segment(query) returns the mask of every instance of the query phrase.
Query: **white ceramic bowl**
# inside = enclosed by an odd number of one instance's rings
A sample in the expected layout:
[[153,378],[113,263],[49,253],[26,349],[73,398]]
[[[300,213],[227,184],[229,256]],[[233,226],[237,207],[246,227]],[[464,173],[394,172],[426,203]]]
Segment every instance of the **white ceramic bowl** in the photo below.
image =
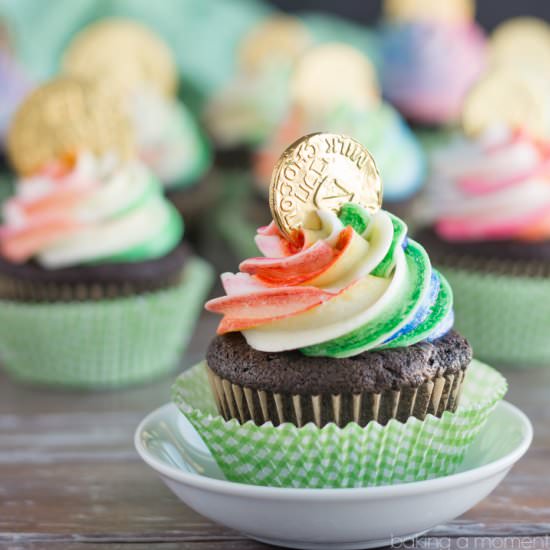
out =
[[516,461],[527,451],[532,439],[532,426],[525,414],[509,403],[503,402],[498,405],[482,432],[471,447],[459,472],[453,475],[432,480],[382,487],[343,489],[297,489],[254,486],[226,481],[198,435],[173,404],[166,405],[153,412],[142,421],[135,434],[136,449],[145,462],[158,472],[165,483],[187,505],[211,520],[237,530],[257,540],[285,547],[307,549],[356,549],[378,547],[417,536],[464,513],[488,495],[502,480]]

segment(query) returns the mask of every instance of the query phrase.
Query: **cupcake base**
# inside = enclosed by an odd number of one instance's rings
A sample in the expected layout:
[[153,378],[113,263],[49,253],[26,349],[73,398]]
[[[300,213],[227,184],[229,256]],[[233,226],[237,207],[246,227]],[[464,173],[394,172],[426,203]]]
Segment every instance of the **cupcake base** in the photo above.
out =
[[62,302],[99,300],[129,296],[156,291],[179,284],[183,267],[190,256],[190,251],[186,243],[182,243],[168,254],[159,258],[140,262],[98,264],[57,269],[46,269],[33,262],[22,264],[14,264],[0,257],[0,299],[27,302]]
[[243,483],[276,487],[343,488],[375,486],[431,479],[454,473],[462,462],[465,452],[506,390],[506,382],[497,371],[474,360],[468,369],[463,386],[461,402],[455,413],[446,412],[439,418],[428,414],[424,420],[411,417],[404,423],[392,420],[383,426],[373,421],[364,428],[353,422],[342,428],[332,423],[320,428],[311,423],[300,428],[288,422],[275,427],[269,422],[259,426],[250,421],[243,424],[235,419],[227,421],[216,413],[216,405],[208,387],[207,373],[203,363],[181,374],[172,388],[173,399],[207,445],[228,480]]
[[216,337],[210,346],[207,355],[208,375],[219,413],[227,420],[234,418],[244,423],[250,420],[259,425],[269,421],[276,425],[288,422],[299,427],[311,422],[320,427],[332,423],[342,427],[351,422],[364,426],[373,421],[383,425],[394,419],[404,422],[412,416],[422,420],[428,415],[440,416],[446,411],[454,412],[458,405],[464,374],[471,360],[471,347],[458,333],[452,331],[433,343],[421,343],[408,347],[368,352],[346,359],[336,359],[325,357],[307,357],[296,351],[277,353],[263,353],[250,348],[241,334],[230,334]]
[[5,370],[17,379],[28,383],[83,388],[114,388],[146,381],[170,371],[177,366],[201,310],[203,301],[210,288],[213,276],[210,266],[198,258],[189,258],[176,286],[136,296],[92,301],[59,303],[24,303],[6,300],[0,300],[0,358]]
[[209,380],[220,415],[227,420],[235,418],[244,423],[251,419],[258,426],[270,421],[276,426],[288,422],[300,427],[312,422],[319,427],[332,423],[342,427],[352,422],[364,427],[373,420],[385,426],[392,418],[405,423],[410,416],[422,420],[429,414],[439,417],[446,411],[454,412],[458,406],[464,375],[464,371],[449,375],[435,377],[416,388],[404,388],[400,390],[388,390],[380,393],[338,394],[307,396],[260,391],[238,386],[218,376],[208,369]]

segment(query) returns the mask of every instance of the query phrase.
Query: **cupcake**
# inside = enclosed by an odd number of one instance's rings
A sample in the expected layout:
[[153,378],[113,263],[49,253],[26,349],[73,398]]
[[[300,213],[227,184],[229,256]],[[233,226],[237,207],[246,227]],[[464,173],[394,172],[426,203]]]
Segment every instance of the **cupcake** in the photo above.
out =
[[452,124],[458,120],[465,94],[483,70],[485,59],[485,39],[483,31],[474,21],[475,0],[452,0],[447,2],[386,0],[383,5],[384,18],[381,30],[382,84],[384,95],[408,120],[420,126],[433,128]]
[[[399,114],[391,105],[381,100],[375,69],[367,57],[358,50],[344,43],[327,43],[312,47],[296,60],[289,78],[289,102],[284,116],[263,146],[257,148],[253,157],[253,181],[256,192],[243,207],[242,201],[238,215],[222,208],[219,216],[232,231],[223,231],[226,239],[239,235],[232,244],[237,256],[242,258],[254,253],[253,239],[255,228],[268,222],[270,215],[266,202],[273,166],[287,144],[306,134],[322,130],[327,130],[352,136],[365,143],[376,159],[384,181],[384,193],[389,207],[404,218],[408,218],[413,202],[413,198],[424,180],[426,163],[423,149],[413,133]],[[332,74],[338,74],[338,79],[331,78]]]
[[208,203],[206,189],[194,188],[210,167],[211,157],[210,147],[191,113],[176,96],[178,85],[177,67],[169,48],[159,37],[146,27],[134,21],[115,18],[110,18],[91,25],[79,33],[68,46],[63,59],[63,69],[66,74],[97,81],[103,85],[121,92],[125,100],[125,107],[133,125],[137,148],[140,158],[162,184],[177,207],[189,218]]
[[[342,43],[327,43],[309,49],[296,63],[290,78],[290,108],[271,138],[258,152],[255,159],[255,176],[262,189],[267,193],[273,165],[287,144],[306,134],[323,130],[350,135],[366,145],[375,157],[384,182],[384,195],[388,204],[404,206],[419,188],[425,178],[425,158],[419,142],[397,111],[381,99],[375,69],[368,59],[358,50]],[[332,74],[338,74],[338,78],[333,78]]]
[[[472,360],[472,350],[466,339],[453,329],[453,295],[446,278],[433,268],[424,247],[408,237],[404,221],[381,208],[381,182],[373,159],[363,146],[347,136],[323,133],[303,137],[286,149],[274,170],[269,199],[275,221],[257,231],[256,243],[263,255],[242,261],[238,273],[225,273],[221,276],[226,295],[207,302],[206,309],[223,316],[204,363],[181,375],[172,390],[175,401],[206,442],[228,479],[254,484],[299,487],[355,487],[425,479],[454,472],[467,447],[505,390],[505,382],[497,372]],[[208,381],[212,392],[209,397],[202,386]]]
[[[315,229],[299,229],[291,241],[275,222],[257,231],[256,244],[265,257],[246,260],[240,264],[238,274],[222,274],[222,282],[227,295],[207,302],[206,309],[224,315],[206,358],[214,389],[218,394],[222,415],[233,414],[219,390],[228,384],[236,392],[246,396],[238,413],[241,421],[251,419],[259,425],[269,420],[275,424],[287,421],[302,425],[311,421],[321,425],[332,422],[344,426],[351,421],[364,425],[373,420],[385,424],[393,417],[405,422],[410,415],[421,418],[430,413],[436,415],[456,408],[464,373],[471,360],[471,349],[466,341],[453,331],[452,294],[446,280],[431,268],[429,257],[421,246],[408,238],[405,223],[385,211],[370,212],[359,204],[345,203],[339,208],[312,208],[307,215]],[[285,151],[282,159],[305,154],[304,164],[311,166],[309,176],[320,182],[314,196],[341,191],[340,200],[345,200],[345,190],[322,183],[336,176],[328,167],[334,157],[309,158],[310,151],[335,138],[330,133],[305,137]],[[349,138],[342,138],[340,160],[351,147],[364,148]],[[379,180],[369,156],[363,169],[376,184]],[[283,173],[300,170],[290,162],[282,168]],[[272,188],[271,205],[279,201]],[[294,189],[296,199],[300,198],[301,189]],[[291,198],[281,198],[283,207]],[[346,178],[352,178],[354,173],[348,170]]]
[[174,368],[199,312],[199,303],[209,288],[210,267],[193,256],[183,241],[183,221],[173,206],[164,198],[160,182],[134,151],[132,127],[121,107],[96,84],[72,77],[62,77],[44,84],[28,96],[15,115],[8,137],[8,151],[18,177],[14,196],[3,204],[3,224],[0,229],[0,346],[4,367],[18,378],[32,382],[85,387],[111,387],[145,380]]
[[547,298],[550,272],[550,184],[548,168],[550,161],[550,117],[548,84],[536,74],[499,69],[491,72],[474,87],[467,98],[463,115],[464,133],[432,154],[432,173],[426,193],[427,226],[418,236],[426,245],[436,265],[452,283],[456,297],[457,326],[471,340],[479,357],[504,364],[521,365],[549,363],[550,355],[546,327],[550,314],[550,302]]
[[288,77],[295,59],[311,45],[313,40],[309,32],[299,19],[288,15],[278,14],[267,18],[254,27],[242,40],[236,53],[237,61],[236,73],[233,78],[207,101],[204,111],[204,122],[208,132],[217,150],[216,163],[223,168],[246,168],[249,162],[250,152],[264,141],[272,132],[285,112],[288,102]]

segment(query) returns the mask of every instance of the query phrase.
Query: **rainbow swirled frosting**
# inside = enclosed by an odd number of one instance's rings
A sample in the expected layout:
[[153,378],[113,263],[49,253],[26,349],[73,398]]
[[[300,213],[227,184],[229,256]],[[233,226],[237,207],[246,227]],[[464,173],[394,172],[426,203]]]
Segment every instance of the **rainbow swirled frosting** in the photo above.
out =
[[218,328],[219,335],[240,330],[251,347],[264,352],[278,352],[297,349],[310,356],[350,357],[369,350],[409,346],[421,341],[432,341],[444,335],[453,325],[452,292],[445,278],[432,267],[428,255],[422,246],[407,237],[407,227],[400,219],[383,210],[371,215],[357,204],[349,203],[343,206],[338,216],[332,212],[320,210],[321,229],[317,231],[301,231],[300,245],[295,245],[284,238],[274,223],[257,231],[256,244],[264,256],[241,262],[239,274],[226,273],[221,276],[226,296],[209,301],[205,308],[224,316]]
[[33,175],[17,182],[16,195],[3,204],[4,223],[0,228],[0,250],[3,256],[14,264],[34,260],[45,268],[54,269],[93,263],[112,263],[145,261],[165,255],[177,246],[183,236],[183,222],[175,209],[163,196],[160,184],[143,164],[137,161],[121,164],[110,158],[99,159],[89,153],[82,153],[68,163],[55,162]]

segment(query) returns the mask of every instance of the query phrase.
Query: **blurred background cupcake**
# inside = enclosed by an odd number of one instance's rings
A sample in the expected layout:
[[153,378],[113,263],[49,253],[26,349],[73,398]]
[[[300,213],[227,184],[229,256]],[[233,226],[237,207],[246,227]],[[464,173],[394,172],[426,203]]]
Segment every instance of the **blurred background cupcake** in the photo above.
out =
[[269,136],[264,137],[264,143],[256,149],[252,157],[253,170],[252,174],[256,195],[244,202],[246,209],[241,217],[246,223],[231,221],[232,232],[226,232],[235,238],[235,227],[241,225],[242,231],[236,239],[236,255],[241,256],[252,254],[252,237],[255,226],[267,223],[269,216],[266,199],[273,167],[286,145],[303,135],[323,131],[347,134],[364,143],[377,159],[377,165],[382,175],[389,208],[407,217],[411,198],[423,183],[426,172],[425,155],[416,137],[396,110],[386,102],[382,101],[375,68],[364,54],[350,45],[337,42],[329,42],[308,48],[296,58],[289,69],[285,84],[286,104]]
[[334,16],[318,13],[301,13],[299,17],[276,12],[260,21],[245,34],[235,51],[236,68],[234,75],[207,100],[204,112],[204,122],[217,149],[217,161],[221,167],[234,166],[241,169],[249,161],[251,153],[270,139],[281,120],[287,113],[291,99],[289,83],[294,65],[304,52],[314,45],[335,41],[340,41],[376,57],[377,47],[374,33],[367,28]]
[[[405,218],[413,231],[425,213],[413,208],[426,170],[417,142],[431,135],[431,144],[440,145],[460,132],[456,123],[465,91],[485,65],[514,68],[531,64],[546,68],[548,31],[545,21],[522,17],[496,25],[519,10],[536,12],[535,5],[479,3],[478,16],[486,32],[492,32],[487,49],[484,33],[475,22],[473,0],[391,0],[368,3],[332,3],[327,0],[311,3],[286,0],[234,0],[230,3],[208,0],[168,1],[154,4],[145,0],[81,1],[53,9],[39,0],[0,0],[0,14],[9,29],[9,47],[0,46],[0,80],[6,72],[9,85],[0,89],[11,97],[0,108],[25,94],[29,82],[41,83],[58,73],[85,76],[122,93],[142,159],[155,174],[169,198],[186,216],[186,238],[221,271],[231,266],[236,259],[257,254],[251,238],[254,228],[269,221],[264,199],[271,161],[294,136],[316,130],[344,132],[355,136],[372,150],[384,180],[387,207]],[[318,73],[319,65],[335,78]]]
[[[298,17],[276,13],[263,19],[244,36],[235,52],[237,68],[233,77],[207,100],[203,116],[204,123],[216,148],[217,175],[224,190],[215,224],[218,232],[208,243],[208,249],[221,239],[237,257],[250,255],[253,230],[259,224],[265,223],[269,216],[265,207],[264,165],[269,165],[269,158],[262,160],[272,154],[278,156],[281,151],[280,139],[287,143],[289,131],[296,132],[296,137],[305,133],[294,122],[294,100],[293,83],[297,63],[311,50],[321,48],[314,63],[318,65],[324,57],[329,64],[331,57],[329,43],[335,39],[342,40],[345,59],[363,55],[358,51],[349,55],[346,47],[355,52],[349,44],[354,44],[360,51],[376,52],[374,33],[360,26],[336,17],[315,13],[304,13]],[[373,67],[368,65],[366,78],[364,64],[360,61],[358,69],[360,73],[355,79],[349,70],[340,96],[332,101],[344,107],[354,101],[344,97],[346,93],[365,98],[372,93],[370,79],[375,79]],[[340,119],[349,118],[342,109]],[[224,270],[231,265],[231,261],[221,266]],[[321,97],[324,91],[316,90],[316,96]],[[339,92],[326,90],[328,96]],[[322,48],[323,44],[328,45],[327,53]],[[340,126],[349,126],[342,119]],[[356,84],[361,88],[351,90]],[[269,173],[272,167],[266,166]]]
[[419,233],[418,238],[429,250],[436,265],[445,273],[455,290],[456,325],[471,341],[478,356],[503,364],[522,365],[547,363],[550,359],[550,344],[547,337],[550,317],[550,81],[541,68],[523,66],[519,67],[493,67],[470,91],[466,99],[462,116],[464,132],[432,154],[432,173],[426,193],[426,213],[432,225]]
[[164,198],[160,181],[140,159],[135,143],[135,126],[126,113],[124,101],[94,81],[64,76],[40,86],[27,97],[15,115],[8,136],[9,157],[18,175],[14,196],[3,204],[4,221],[0,231],[0,348],[5,368],[16,377],[27,381],[69,386],[110,387],[143,381],[175,367],[199,313],[201,301],[209,289],[211,277],[209,265],[191,255],[183,240],[183,222],[177,210]]
[[381,78],[384,96],[409,120],[424,131],[420,133],[427,146],[444,138],[445,132],[430,132],[425,129],[442,129],[454,124],[459,118],[464,97],[469,88],[481,73],[485,64],[485,52],[486,44],[484,32],[475,21],[475,0],[451,0],[443,2],[435,2],[428,0],[384,0],[383,5],[383,16],[381,32]]
[[210,98],[205,107],[204,118],[205,124],[218,151],[218,164],[225,167],[229,164],[241,169],[247,166],[250,153],[254,148],[260,145],[270,136],[285,113],[288,103],[288,81],[290,72],[296,59],[313,43],[313,39],[306,27],[298,18],[279,14],[269,17],[253,28],[249,32],[242,40],[236,52],[237,72],[226,86],[222,87]]
[[289,88],[290,100],[288,109],[268,143],[260,149],[255,158],[255,176],[265,196],[274,164],[287,144],[306,134],[323,131],[347,134],[365,144],[375,157],[384,182],[384,191],[389,209],[404,203],[418,190],[425,177],[425,161],[423,152],[413,133],[397,112],[388,104],[382,101],[375,68],[368,58],[351,46],[341,43],[327,43],[309,49],[296,63],[291,75]]
[[[433,269],[425,249],[407,236],[406,223],[382,209],[382,183],[374,161],[365,147],[346,135],[323,133],[302,137],[287,147],[275,165],[269,196],[273,222],[258,229],[255,240],[262,256],[241,261],[238,272],[221,274],[225,295],[206,302],[206,309],[223,316],[206,354],[206,361],[180,376],[173,389],[173,398],[209,447],[228,480],[275,486],[345,487],[393,482],[403,474],[410,481],[451,473],[459,464],[471,430],[475,433],[505,389],[505,381],[491,369],[472,360],[472,351],[467,341],[453,329],[453,293],[445,278]],[[421,457],[397,469],[395,455]],[[197,386],[208,379],[213,394],[209,401]],[[474,380],[480,391],[473,400],[468,386]],[[445,445],[432,436],[437,432],[450,436]],[[376,461],[368,463],[373,455],[363,450],[375,448]],[[281,449],[292,449],[291,460]]]
[[63,69],[66,74],[96,81],[123,94],[125,107],[132,122],[139,156],[160,181],[177,207],[191,222],[194,214],[208,206],[207,185],[200,188],[203,193],[198,193],[193,189],[209,168],[211,160],[210,147],[197,123],[185,105],[177,99],[178,77],[176,65],[170,49],[160,38],[144,25],[127,19],[110,18],[91,25],[79,33],[68,46],[63,58]]

